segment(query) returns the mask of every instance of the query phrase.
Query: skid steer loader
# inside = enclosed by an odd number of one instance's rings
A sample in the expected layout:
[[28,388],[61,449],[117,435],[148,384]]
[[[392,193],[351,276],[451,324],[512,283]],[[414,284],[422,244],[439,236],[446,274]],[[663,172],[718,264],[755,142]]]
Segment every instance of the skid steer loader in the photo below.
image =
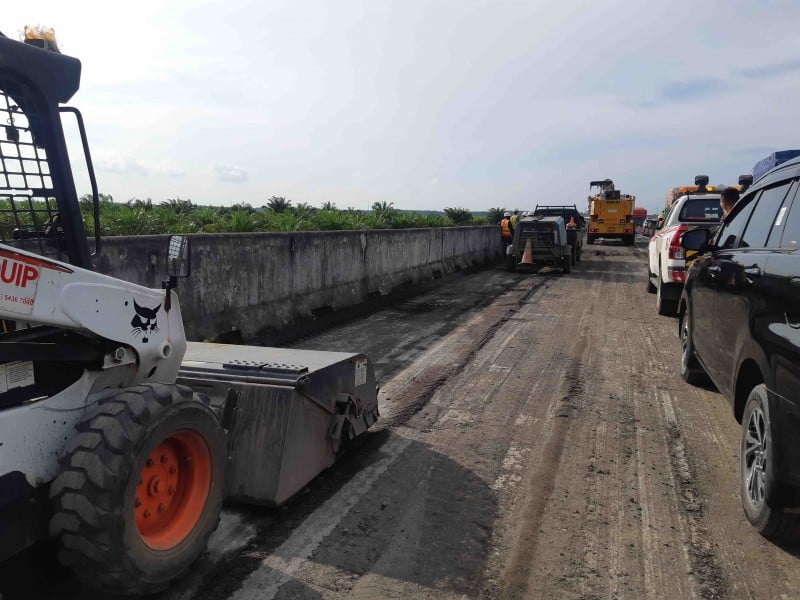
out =
[[22,43],[0,34],[0,399],[0,562],[45,538],[57,541],[59,559],[86,583],[110,593],[143,594],[163,589],[201,554],[218,521],[223,500],[228,497],[259,504],[278,506],[334,461],[343,442],[366,431],[378,418],[374,368],[365,355],[193,343],[186,342],[175,286],[179,277],[189,276],[189,238],[172,236],[166,254],[168,275],[161,290],[153,290],[95,272],[67,153],[62,118],[76,120],[93,190],[93,253],[100,250],[97,190],[81,115],[76,109],[62,106],[79,88],[81,65],[77,59],[61,54],[49,36],[32,35]]

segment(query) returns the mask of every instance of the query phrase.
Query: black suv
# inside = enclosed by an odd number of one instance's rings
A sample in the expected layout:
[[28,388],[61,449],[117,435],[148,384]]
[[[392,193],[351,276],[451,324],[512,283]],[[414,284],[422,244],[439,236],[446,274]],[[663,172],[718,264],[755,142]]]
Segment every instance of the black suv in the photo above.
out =
[[742,424],[740,452],[741,492],[744,511],[751,524],[765,536],[794,537],[800,534],[800,426],[800,192],[800,158],[772,170],[748,189],[715,233],[700,228],[683,234],[683,247],[703,253],[689,271],[679,305],[681,348],[681,375],[688,383],[698,383],[707,375],[732,405],[734,417]]

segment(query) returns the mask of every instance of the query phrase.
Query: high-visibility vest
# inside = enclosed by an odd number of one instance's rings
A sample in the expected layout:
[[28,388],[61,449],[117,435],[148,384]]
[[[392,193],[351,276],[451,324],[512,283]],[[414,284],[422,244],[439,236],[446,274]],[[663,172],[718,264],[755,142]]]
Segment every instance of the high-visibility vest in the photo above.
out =
[[512,238],[512,231],[510,226],[510,222],[509,218],[503,218],[500,224],[501,226],[501,236],[505,238]]

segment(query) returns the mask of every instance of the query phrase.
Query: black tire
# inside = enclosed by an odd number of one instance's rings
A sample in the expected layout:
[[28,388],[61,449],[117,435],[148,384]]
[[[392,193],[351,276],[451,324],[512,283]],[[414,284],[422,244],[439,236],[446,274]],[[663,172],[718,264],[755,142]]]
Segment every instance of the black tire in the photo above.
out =
[[652,282],[653,275],[650,271],[649,269],[649,265],[648,264],[647,271],[647,284],[646,289],[648,293],[656,293],[656,287]]
[[562,256],[562,270],[564,274],[569,274],[571,271],[571,255],[565,255],[567,256]]
[[507,255],[506,260],[506,268],[508,272],[515,272],[517,261],[516,263],[516,259],[514,255]]
[[582,245],[581,245],[577,247],[576,254],[576,262],[580,262],[581,258],[582,249]]
[[595,237],[592,235],[588,235],[587,237],[587,241],[589,245],[593,245],[595,242]]
[[[188,386],[149,384],[121,390],[107,390],[94,408],[77,427],[78,433],[68,444],[62,461],[64,469],[51,485],[50,494],[54,509],[49,530],[59,543],[58,559],[88,585],[114,594],[150,594],[166,588],[170,581],[181,575],[203,552],[209,537],[217,525],[224,497],[227,456],[225,434],[217,418],[204,397],[194,396]],[[155,490],[163,497],[167,482],[154,477],[142,488],[146,468],[158,470],[151,459],[151,452],[182,437],[190,437],[203,451],[202,470],[178,452],[173,455],[183,460],[177,475],[173,475],[175,486],[169,486],[170,497],[158,506],[158,512],[182,513],[193,497],[194,516],[189,520],[184,533],[158,546],[140,532],[134,511],[141,510],[139,496],[151,496],[148,486],[155,481]],[[189,492],[198,487],[195,481],[202,481],[204,500]],[[181,478],[190,464],[188,480]],[[167,515],[166,522],[178,520]]]
[[675,316],[677,309],[677,302],[674,300],[668,299],[664,297],[664,284],[660,275],[660,273],[657,278],[656,291],[656,301],[658,314],[664,316]]
[[770,425],[770,417],[766,386],[760,383],[751,390],[743,413],[740,449],[740,486],[743,508],[747,519],[758,532],[766,537],[775,538],[797,538],[800,534],[800,515],[785,512],[779,505],[780,487],[775,477],[774,468],[774,447]]
[[681,317],[680,324],[681,357],[680,372],[682,378],[691,385],[698,385],[707,382],[708,378],[703,368],[696,357],[693,346],[691,323],[689,309],[687,305],[687,309]]

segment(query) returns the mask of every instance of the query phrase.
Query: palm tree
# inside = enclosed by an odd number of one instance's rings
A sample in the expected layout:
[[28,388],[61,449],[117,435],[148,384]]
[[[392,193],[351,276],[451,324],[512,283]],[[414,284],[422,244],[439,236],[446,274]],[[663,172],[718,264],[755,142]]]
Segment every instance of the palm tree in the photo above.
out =
[[160,203],[160,206],[167,208],[171,208],[176,214],[180,214],[189,212],[195,209],[195,205],[188,199],[185,200],[178,197],[174,199],[168,199]]
[[385,202],[387,201],[379,202],[375,201],[372,206],[372,210],[376,212],[386,212],[393,211],[394,207],[393,202]]
[[503,208],[490,208],[487,212],[487,219],[488,223],[493,224],[499,224],[503,217],[503,213],[507,210]]
[[444,209],[446,216],[456,225],[461,225],[470,223],[473,219],[472,213],[467,209],[458,207],[452,208],[449,207]]
[[251,214],[255,212],[255,209],[248,203],[238,203],[230,206],[230,212],[240,211],[245,212]]
[[291,207],[291,201],[288,201],[285,197],[279,196],[272,196],[267,202],[266,207],[276,213],[282,213]]
[[334,203],[330,201],[327,201],[322,203],[321,208],[323,210],[332,211],[337,210],[336,207],[335,203]]
[[138,208],[146,210],[153,210],[153,203],[151,198],[147,198],[147,200],[143,200],[139,198],[133,197],[127,203],[128,208]]
[[304,202],[300,202],[302,203],[298,203],[294,209],[297,212],[302,212],[306,213],[315,212],[316,208]]

